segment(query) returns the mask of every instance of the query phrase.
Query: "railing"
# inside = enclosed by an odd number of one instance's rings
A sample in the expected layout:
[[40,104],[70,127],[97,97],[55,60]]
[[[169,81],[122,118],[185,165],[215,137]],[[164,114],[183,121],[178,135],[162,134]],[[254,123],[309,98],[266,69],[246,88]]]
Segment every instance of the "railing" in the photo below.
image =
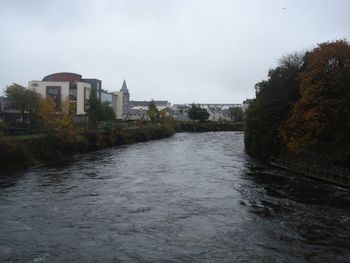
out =
[[327,168],[311,165],[307,165],[306,163],[294,162],[290,160],[274,157],[270,159],[270,163],[275,166],[306,176],[315,178],[319,179],[343,186],[350,187],[350,171],[346,169],[338,168],[337,167]]

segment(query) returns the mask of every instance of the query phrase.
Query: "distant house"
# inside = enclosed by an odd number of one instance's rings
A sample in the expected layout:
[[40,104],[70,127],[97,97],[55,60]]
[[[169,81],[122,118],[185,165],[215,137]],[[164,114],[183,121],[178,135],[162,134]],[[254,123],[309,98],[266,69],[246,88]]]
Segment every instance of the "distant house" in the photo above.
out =
[[244,113],[248,108],[249,106],[253,101],[253,99],[247,99],[245,100],[244,100],[242,105],[243,105],[242,109]]
[[126,120],[149,120],[148,109],[148,107],[134,107],[136,108],[129,109],[125,109],[123,115],[123,119]]
[[[123,95],[123,114],[122,119],[125,120],[147,120],[149,119],[148,114],[148,108],[151,101],[140,101],[130,100],[130,93],[125,80],[124,80],[121,88],[120,91]],[[171,102],[165,101],[156,100],[152,102],[154,102],[158,110],[161,111],[166,108],[171,106]]]
[[181,121],[187,121],[189,120],[188,113],[189,109],[190,109],[189,105],[185,104],[174,104],[172,107],[173,116],[176,120]]
[[[148,107],[151,102],[152,101],[130,101],[124,106],[123,115],[123,120],[149,120],[148,111]],[[159,110],[160,114],[160,115],[169,116],[173,113],[170,107],[164,105],[169,105],[169,102],[165,101],[154,101],[158,110]]]
[[160,115],[160,118],[167,117],[171,117],[175,114],[174,113],[171,107],[166,107],[164,108],[159,111]]
[[200,106],[207,110],[209,114],[209,120],[212,121],[216,121],[231,120],[230,108],[235,107],[240,107],[241,109],[242,105],[241,104],[229,103],[223,104],[215,103],[211,104],[199,104],[199,106]]

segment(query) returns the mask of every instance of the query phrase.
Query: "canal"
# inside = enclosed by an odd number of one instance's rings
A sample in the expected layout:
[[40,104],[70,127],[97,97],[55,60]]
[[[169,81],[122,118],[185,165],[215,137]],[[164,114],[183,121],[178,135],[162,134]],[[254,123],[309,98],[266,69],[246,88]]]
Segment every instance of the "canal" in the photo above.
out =
[[0,262],[350,262],[350,199],[349,190],[293,175],[255,161],[244,153],[243,134],[238,132],[217,132],[213,133],[180,133],[171,138],[107,149],[73,157],[56,163],[33,168],[14,174],[8,174],[0,176]]

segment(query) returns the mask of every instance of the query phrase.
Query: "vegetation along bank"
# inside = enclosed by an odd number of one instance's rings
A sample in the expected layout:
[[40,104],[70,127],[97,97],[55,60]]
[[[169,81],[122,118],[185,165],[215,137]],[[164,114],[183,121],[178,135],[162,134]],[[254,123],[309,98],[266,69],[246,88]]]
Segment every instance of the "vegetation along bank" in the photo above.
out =
[[67,134],[48,133],[18,136],[2,136],[0,139],[0,171],[20,169],[45,162],[53,161],[75,153],[82,153],[107,147],[164,138],[173,135],[175,131],[172,127],[160,124],[149,124],[127,127],[118,127],[106,130],[97,130],[83,133],[73,137]]
[[[308,167],[317,167],[316,171],[323,170],[342,171],[341,176],[350,176],[350,71],[350,44],[345,40],[322,43],[310,51],[286,55],[280,59],[279,64],[276,68],[269,70],[267,79],[256,84],[256,98],[247,110],[245,118],[245,147],[248,154],[257,158],[268,161],[272,158],[278,158],[283,163],[288,163],[289,169],[299,172]],[[297,170],[292,167],[299,167]]]

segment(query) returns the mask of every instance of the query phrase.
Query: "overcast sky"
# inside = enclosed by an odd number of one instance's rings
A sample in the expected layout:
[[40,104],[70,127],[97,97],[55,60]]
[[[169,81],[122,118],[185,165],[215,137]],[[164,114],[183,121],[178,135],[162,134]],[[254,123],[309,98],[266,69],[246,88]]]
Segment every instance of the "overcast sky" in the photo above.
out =
[[350,0],[175,0],[113,0],[109,1],[93,0],[56,0],[0,0],[0,92],[13,82],[26,86],[29,80],[40,80],[46,75],[58,72],[72,72],[80,74],[87,78],[97,78],[102,80],[103,88],[109,91],[119,90],[125,78],[131,94],[131,99],[138,100],[161,99],[176,103],[215,103],[241,103],[244,99],[254,97],[254,84],[266,77],[268,69],[276,66],[278,59],[287,53],[311,48],[321,42],[343,38],[350,40]]

